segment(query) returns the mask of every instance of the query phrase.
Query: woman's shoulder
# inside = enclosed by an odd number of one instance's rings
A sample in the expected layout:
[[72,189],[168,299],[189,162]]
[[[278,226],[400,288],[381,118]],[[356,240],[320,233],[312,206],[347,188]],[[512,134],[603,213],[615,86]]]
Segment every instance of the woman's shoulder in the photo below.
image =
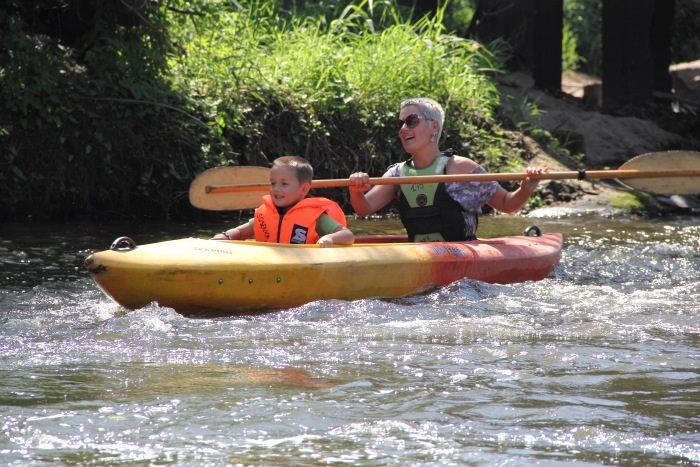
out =
[[447,173],[451,173],[460,174],[458,173],[469,174],[480,165],[473,160],[467,157],[457,155],[453,155],[447,167]]
[[397,163],[390,165],[384,175],[386,177],[397,177],[401,176],[401,174],[402,168],[405,162],[399,162],[401,163]]

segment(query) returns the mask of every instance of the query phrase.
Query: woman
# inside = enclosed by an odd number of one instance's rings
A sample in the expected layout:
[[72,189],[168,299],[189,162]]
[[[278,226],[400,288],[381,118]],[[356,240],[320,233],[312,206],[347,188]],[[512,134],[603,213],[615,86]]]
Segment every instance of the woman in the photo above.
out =
[[[369,174],[361,172],[351,174],[350,196],[352,205],[357,215],[365,216],[380,210],[396,198],[399,202],[399,214],[411,241],[456,241],[475,240],[479,214],[484,203],[503,213],[513,213],[522,207],[538,185],[539,180],[530,178],[529,175],[548,173],[548,168],[527,167],[527,175],[517,190],[510,192],[501,187],[498,182],[460,182],[369,186]],[[392,177],[422,175],[487,173],[485,169],[471,159],[441,152],[438,145],[444,122],[444,111],[438,102],[428,98],[414,98],[402,102],[397,127],[402,144],[411,157],[408,161],[390,166],[383,177]]]

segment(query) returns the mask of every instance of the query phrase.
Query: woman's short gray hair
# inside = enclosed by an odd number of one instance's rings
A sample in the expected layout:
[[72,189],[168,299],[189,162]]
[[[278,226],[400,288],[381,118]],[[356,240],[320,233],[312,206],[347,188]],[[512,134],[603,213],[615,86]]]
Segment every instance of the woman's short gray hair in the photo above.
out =
[[412,98],[403,101],[400,106],[400,110],[407,106],[412,105],[417,106],[423,115],[428,119],[438,123],[438,130],[436,136],[438,142],[440,139],[444,123],[444,111],[441,105],[436,101],[430,98],[426,98]]

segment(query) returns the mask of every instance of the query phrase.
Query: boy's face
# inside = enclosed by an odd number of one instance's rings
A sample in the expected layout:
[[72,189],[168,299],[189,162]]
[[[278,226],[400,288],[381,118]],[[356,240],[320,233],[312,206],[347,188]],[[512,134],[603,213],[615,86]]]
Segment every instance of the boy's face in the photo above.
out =
[[288,207],[304,199],[310,190],[310,184],[306,183],[300,184],[294,169],[287,167],[276,167],[271,169],[270,174],[270,193],[273,203],[278,207]]

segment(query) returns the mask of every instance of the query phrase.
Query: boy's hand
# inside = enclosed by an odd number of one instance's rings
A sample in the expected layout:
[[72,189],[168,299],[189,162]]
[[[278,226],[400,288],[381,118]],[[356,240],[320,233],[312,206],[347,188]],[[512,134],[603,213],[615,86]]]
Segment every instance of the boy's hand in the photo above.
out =
[[317,243],[322,248],[328,248],[332,247],[334,242],[333,241],[331,237],[331,235],[325,235],[318,240]]

